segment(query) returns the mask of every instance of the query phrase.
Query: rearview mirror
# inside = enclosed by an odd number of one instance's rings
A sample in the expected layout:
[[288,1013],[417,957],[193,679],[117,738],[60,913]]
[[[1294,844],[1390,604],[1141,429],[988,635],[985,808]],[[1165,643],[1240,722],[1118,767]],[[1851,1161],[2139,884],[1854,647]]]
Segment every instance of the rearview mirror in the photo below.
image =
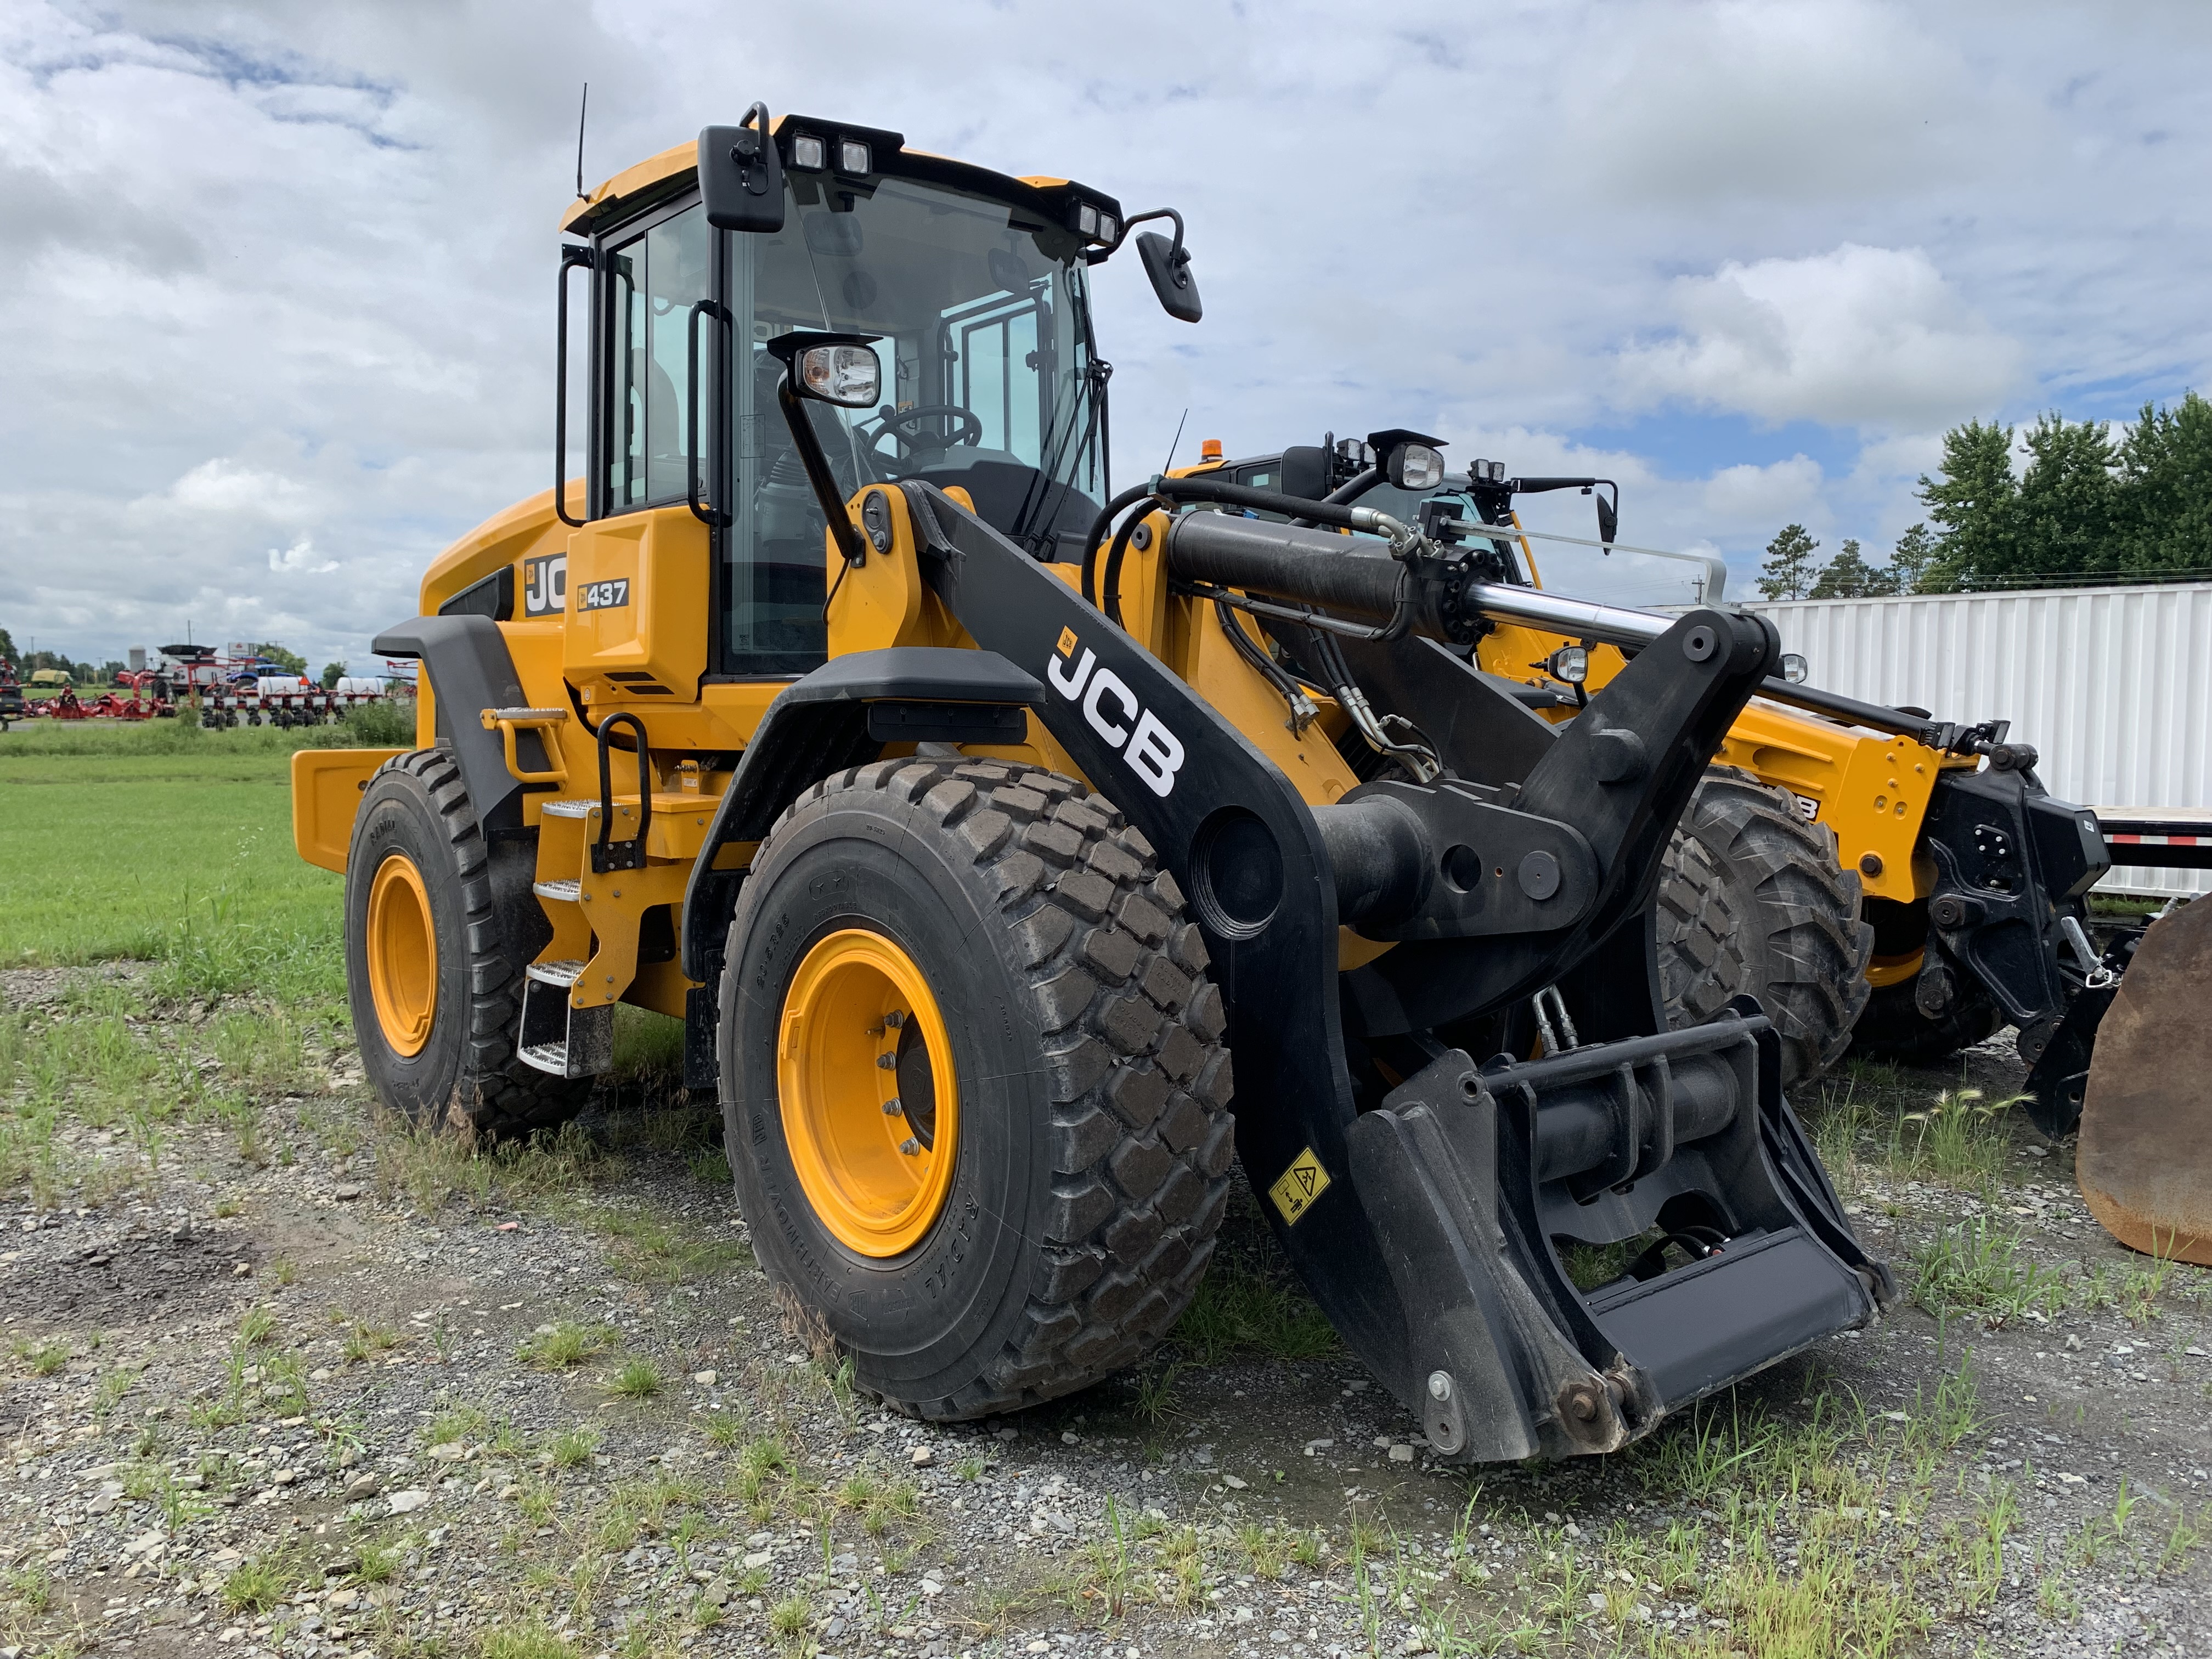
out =
[[1179,320],[1195,324],[1202,317],[1202,303],[1189,270],[1189,252],[1181,245],[1180,233],[1174,241],[1156,233],[1140,233],[1135,239],[1141,261],[1156,295],[1166,313]]
[[1604,495],[1597,495],[1595,499],[1601,541],[1609,547],[1617,538],[1618,520],[1617,499],[1609,501]]
[[799,354],[797,383],[806,396],[843,408],[872,408],[878,403],[881,387],[881,362],[873,348],[866,344],[839,343],[812,346]]
[[1277,487],[1280,493],[1305,500],[1322,501],[1331,490],[1331,470],[1328,451],[1317,446],[1293,446],[1283,451],[1279,462]]
[[718,229],[771,233],[781,230],[786,215],[781,170],[764,104],[756,103],[738,126],[708,126],[701,131],[697,149],[699,184],[708,223]]

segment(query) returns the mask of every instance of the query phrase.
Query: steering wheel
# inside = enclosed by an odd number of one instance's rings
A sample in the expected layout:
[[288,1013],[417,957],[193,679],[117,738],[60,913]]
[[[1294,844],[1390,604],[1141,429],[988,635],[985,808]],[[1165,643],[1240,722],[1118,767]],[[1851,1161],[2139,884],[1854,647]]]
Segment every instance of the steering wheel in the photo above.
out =
[[[878,461],[895,465],[900,458],[882,453],[881,442],[885,436],[893,438],[909,450],[939,453],[957,444],[978,446],[984,431],[981,422],[973,411],[963,406],[946,404],[919,404],[880,417],[880,424],[870,445]],[[921,422],[950,417],[955,428],[950,434],[925,429]]]

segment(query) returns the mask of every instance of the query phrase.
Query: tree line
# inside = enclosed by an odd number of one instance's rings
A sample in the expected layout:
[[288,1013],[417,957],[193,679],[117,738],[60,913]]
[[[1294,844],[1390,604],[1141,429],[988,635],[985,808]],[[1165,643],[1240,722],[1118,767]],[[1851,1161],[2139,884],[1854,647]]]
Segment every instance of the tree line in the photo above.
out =
[[2069,422],[2052,411],[2018,437],[2027,465],[2015,466],[2015,428],[1973,420],[1945,433],[1940,475],[1920,477],[1917,495],[1929,516],[1903,533],[1887,563],[1871,563],[1856,539],[1845,539],[1833,559],[1816,561],[1820,544],[1799,524],[1788,525],[1769,544],[1757,586],[1766,599],[1847,598],[2212,578],[2212,404],[2191,391],[2172,408],[2148,404],[2125,435],[2115,441],[2107,422]]

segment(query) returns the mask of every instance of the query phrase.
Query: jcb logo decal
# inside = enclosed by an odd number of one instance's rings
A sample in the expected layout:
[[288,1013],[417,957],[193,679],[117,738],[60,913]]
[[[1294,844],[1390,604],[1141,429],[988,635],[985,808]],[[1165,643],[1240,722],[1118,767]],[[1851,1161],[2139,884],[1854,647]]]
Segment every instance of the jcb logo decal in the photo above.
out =
[[1054,690],[1079,707],[1090,726],[1119,753],[1131,769],[1157,796],[1168,797],[1186,754],[1184,744],[1149,711],[1142,708],[1132,688],[1112,670],[1097,665],[1094,650],[1082,647],[1079,661],[1073,657],[1079,641],[1071,627],[1061,629],[1054,655],[1047,663],[1047,678]]
[[565,553],[527,559],[525,563],[524,608],[526,617],[557,614],[565,611],[567,556]]

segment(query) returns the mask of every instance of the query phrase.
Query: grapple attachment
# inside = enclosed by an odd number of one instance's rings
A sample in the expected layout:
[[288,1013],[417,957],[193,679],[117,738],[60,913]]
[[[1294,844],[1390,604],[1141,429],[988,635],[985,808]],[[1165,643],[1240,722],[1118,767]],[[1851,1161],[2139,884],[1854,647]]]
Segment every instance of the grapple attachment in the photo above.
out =
[[2198,901],[2163,916],[2146,931],[2099,1030],[2082,1107],[2076,1162],[2077,1182],[2093,1214],[2107,1231],[2137,1251],[2212,1266],[2212,902]]

